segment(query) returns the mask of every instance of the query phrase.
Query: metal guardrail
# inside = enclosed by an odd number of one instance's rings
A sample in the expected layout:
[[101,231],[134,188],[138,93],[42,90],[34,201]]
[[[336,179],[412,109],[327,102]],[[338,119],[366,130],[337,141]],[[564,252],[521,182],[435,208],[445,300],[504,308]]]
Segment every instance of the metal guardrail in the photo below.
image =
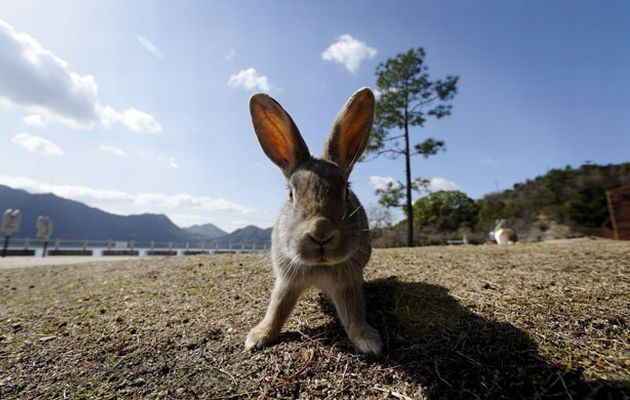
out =
[[40,239],[24,238],[12,238],[9,248],[9,254],[27,254],[34,249],[39,256],[52,255],[92,255],[96,256],[107,255],[178,255],[219,253],[232,252],[236,253],[247,252],[264,252],[269,251],[270,241],[247,241],[239,243],[223,243],[217,240],[201,241],[186,241],[182,242],[170,241],[145,241],[89,240],[63,239],[59,238],[48,241],[46,255],[44,251],[46,241]]

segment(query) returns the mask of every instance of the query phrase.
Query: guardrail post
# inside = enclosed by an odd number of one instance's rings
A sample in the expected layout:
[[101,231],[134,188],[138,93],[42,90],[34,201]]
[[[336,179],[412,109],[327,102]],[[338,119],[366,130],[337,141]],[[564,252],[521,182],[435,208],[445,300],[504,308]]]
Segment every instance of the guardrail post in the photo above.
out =
[[173,241],[169,242],[168,247],[169,251],[173,250],[172,249],[173,242],[171,242]]
[[88,246],[88,240],[86,240],[88,239],[84,240],[83,244],[82,248],[83,246],[83,251],[86,251]]
[[133,241],[133,239],[130,243],[130,250],[132,250],[133,252],[134,248],[135,241]]
[[28,248],[30,244],[30,239],[28,236],[26,239],[25,237],[24,244],[24,249],[27,250],[28,250]]
[[150,243],[150,250],[153,251],[154,249],[155,243],[156,242],[152,241]]
[[59,250],[61,239],[59,238],[57,238],[55,244],[55,250]]
[[10,240],[10,235],[6,235],[5,238],[3,250],[2,255],[2,257],[6,257],[7,250]]
[[111,239],[107,241],[107,251],[111,251],[112,241]]
[[190,249],[189,248],[189,242],[187,241],[186,240],[185,245],[186,250]]

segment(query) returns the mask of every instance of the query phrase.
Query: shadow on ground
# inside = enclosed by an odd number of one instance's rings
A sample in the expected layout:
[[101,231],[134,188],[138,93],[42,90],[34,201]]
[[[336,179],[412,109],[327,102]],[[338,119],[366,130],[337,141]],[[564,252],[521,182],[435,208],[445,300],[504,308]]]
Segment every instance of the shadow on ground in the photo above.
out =
[[[431,399],[507,399],[564,398],[623,399],[629,397],[630,387],[627,383],[601,380],[597,381],[588,381],[583,378],[580,371],[565,371],[546,360],[538,351],[536,345],[525,332],[508,323],[492,321],[474,313],[461,305],[444,287],[418,282],[408,283],[399,281],[395,278],[387,278],[366,283],[366,299],[369,312],[368,321],[380,331],[385,347],[384,356],[374,362],[403,371],[405,378],[423,386],[427,397]],[[331,345],[341,341],[348,343],[340,323],[334,322],[312,330],[307,334],[322,337]],[[335,310],[325,297],[321,295],[320,302],[325,312],[334,316]],[[347,344],[347,351],[353,351],[351,347]]]

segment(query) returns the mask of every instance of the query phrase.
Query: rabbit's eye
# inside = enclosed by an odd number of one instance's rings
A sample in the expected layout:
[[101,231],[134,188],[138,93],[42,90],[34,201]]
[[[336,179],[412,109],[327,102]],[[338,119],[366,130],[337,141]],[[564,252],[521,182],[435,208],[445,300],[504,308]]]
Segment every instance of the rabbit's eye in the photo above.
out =
[[293,201],[293,192],[291,189],[289,192],[288,199],[289,197],[289,201]]

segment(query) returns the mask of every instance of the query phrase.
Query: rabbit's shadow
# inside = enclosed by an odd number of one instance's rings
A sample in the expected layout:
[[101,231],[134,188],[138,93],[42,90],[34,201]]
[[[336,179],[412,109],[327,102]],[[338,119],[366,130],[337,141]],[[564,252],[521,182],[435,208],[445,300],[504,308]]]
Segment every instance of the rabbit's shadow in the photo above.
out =
[[[384,344],[384,356],[369,361],[404,371],[406,378],[422,385],[428,398],[504,398],[509,399],[528,398],[625,398],[630,389],[627,383],[606,381],[585,381],[579,372],[567,373],[547,360],[539,353],[536,345],[525,332],[508,323],[498,322],[482,317],[461,305],[457,299],[450,295],[445,287],[419,282],[401,282],[395,276],[366,283],[365,291],[369,323],[379,330]],[[316,328],[307,329],[304,333],[312,337],[318,337],[325,344],[330,345],[342,343],[342,351],[355,352],[336,318],[333,322]],[[319,300],[323,310],[331,316],[335,316],[335,309],[322,294]]]

